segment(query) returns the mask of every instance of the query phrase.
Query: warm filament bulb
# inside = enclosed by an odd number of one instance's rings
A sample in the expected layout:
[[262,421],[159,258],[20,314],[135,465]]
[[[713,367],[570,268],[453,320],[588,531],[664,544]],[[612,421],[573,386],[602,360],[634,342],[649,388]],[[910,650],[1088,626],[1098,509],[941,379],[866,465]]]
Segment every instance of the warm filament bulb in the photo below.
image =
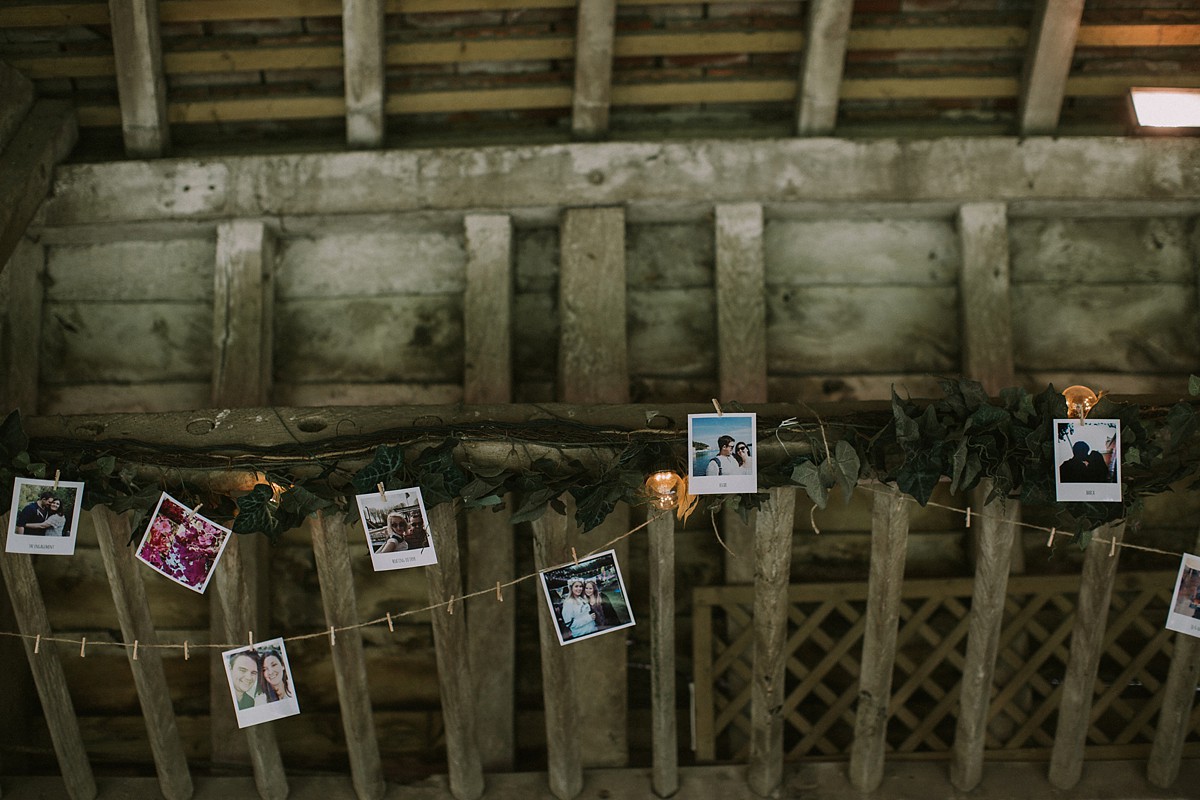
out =
[[650,475],[647,479],[645,486],[651,504],[660,509],[665,510],[675,507],[679,501],[678,486],[680,479],[678,475],[671,471],[660,471]]

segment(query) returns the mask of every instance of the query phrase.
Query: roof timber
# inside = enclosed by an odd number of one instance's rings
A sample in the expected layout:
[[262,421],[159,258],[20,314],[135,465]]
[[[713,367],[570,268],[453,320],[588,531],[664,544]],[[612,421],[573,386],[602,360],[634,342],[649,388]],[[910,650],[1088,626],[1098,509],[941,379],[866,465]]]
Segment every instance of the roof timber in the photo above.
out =
[[1033,28],[1025,65],[1020,103],[1020,129],[1023,134],[1049,134],[1057,127],[1063,98],[1067,90],[1067,83],[1084,5],[1083,0],[1040,0],[1036,10]]
[[162,64],[157,1],[149,0],[114,0],[111,6],[111,23],[116,72],[126,154],[132,157],[159,157],[169,149],[170,136],[167,118],[166,87]]

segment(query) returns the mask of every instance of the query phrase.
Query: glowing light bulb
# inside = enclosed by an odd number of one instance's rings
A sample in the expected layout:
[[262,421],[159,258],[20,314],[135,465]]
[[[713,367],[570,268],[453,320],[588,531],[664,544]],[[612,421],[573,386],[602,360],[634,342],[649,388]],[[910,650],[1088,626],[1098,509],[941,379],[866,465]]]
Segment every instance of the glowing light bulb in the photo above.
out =
[[664,510],[674,508],[679,502],[679,495],[678,488],[681,478],[673,471],[660,471],[652,474],[646,479],[645,488],[650,504],[659,509]]
[[1063,390],[1062,394],[1066,401],[1068,412],[1068,417],[1085,420],[1088,413],[1098,402],[1099,396],[1089,388],[1081,385],[1074,385]]

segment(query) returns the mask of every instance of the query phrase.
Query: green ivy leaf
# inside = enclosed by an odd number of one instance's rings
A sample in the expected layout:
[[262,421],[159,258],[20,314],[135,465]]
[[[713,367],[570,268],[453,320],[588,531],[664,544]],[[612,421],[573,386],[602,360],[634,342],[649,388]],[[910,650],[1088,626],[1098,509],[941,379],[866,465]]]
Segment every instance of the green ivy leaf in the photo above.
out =
[[332,501],[321,497],[301,485],[294,485],[287,489],[280,495],[279,506],[282,511],[303,518],[316,512],[333,506]]
[[542,488],[528,493],[523,496],[511,519],[512,524],[537,520],[545,513],[549,501],[557,495],[557,491],[549,488]]
[[280,517],[278,506],[273,502],[274,490],[269,484],[258,483],[250,492],[236,500],[238,510],[231,528],[234,533],[245,534],[261,532],[267,535],[274,542],[282,532],[286,530]]
[[858,481],[861,465],[859,457],[855,449],[848,441],[843,439],[838,441],[834,448],[833,460],[836,471],[836,479],[841,485],[847,504]]
[[896,473],[897,484],[900,489],[914,498],[922,507],[927,503],[942,474],[942,469],[940,461],[935,454],[929,451],[920,451],[909,459]]
[[403,447],[399,445],[380,445],[373,460],[356,473],[351,482],[357,494],[365,494],[376,490],[379,483],[384,483],[386,488],[402,488],[397,486],[388,486],[388,482],[402,470],[404,463]]
[[811,461],[804,461],[794,468],[792,474],[792,480],[804,488],[810,498],[817,507],[824,509],[828,501],[828,491],[821,480],[818,468]]
[[1200,377],[1194,374],[1189,375],[1188,388],[1189,394],[1192,396],[1200,395]]
[[915,420],[906,414],[902,406],[902,402],[893,389],[892,394],[892,409],[895,422],[897,441],[902,445],[916,442],[920,436],[920,431]]
[[576,509],[575,518],[582,532],[586,532],[598,526],[611,513],[620,497],[620,488],[609,484],[604,483],[596,485],[581,487],[573,487],[569,490],[576,502]]
[[13,409],[0,425],[0,448],[6,461],[10,461],[29,447],[29,440],[21,425],[19,411]]

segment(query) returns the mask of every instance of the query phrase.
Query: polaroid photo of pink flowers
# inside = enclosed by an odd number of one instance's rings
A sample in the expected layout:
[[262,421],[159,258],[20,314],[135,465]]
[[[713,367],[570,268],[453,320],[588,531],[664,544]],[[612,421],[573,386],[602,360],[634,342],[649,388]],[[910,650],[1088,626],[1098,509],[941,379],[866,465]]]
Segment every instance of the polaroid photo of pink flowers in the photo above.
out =
[[136,553],[137,558],[162,575],[196,592],[204,593],[215,569],[216,564],[231,536],[231,531],[198,514],[164,492],[161,497]]

